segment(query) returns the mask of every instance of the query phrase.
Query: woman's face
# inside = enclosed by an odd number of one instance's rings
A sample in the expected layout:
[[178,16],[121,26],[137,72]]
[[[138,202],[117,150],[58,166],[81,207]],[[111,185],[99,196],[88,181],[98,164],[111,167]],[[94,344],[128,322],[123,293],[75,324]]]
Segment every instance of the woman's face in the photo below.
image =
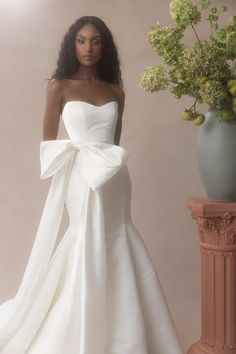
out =
[[[86,24],[82,27],[80,29],[76,35],[75,42],[76,56],[78,60],[81,64],[86,66],[93,65],[97,63],[101,57],[102,53],[102,49],[101,36],[99,32],[96,27],[92,24],[88,23],[89,24]],[[88,56],[90,57],[85,57]]]

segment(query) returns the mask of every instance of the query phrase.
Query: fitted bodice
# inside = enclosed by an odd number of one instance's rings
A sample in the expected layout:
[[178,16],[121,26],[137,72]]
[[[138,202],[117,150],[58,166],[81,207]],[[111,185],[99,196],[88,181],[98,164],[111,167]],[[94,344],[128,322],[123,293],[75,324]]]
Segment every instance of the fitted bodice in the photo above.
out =
[[117,101],[111,101],[101,106],[97,106],[86,102],[77,100],[79,101],[70,101],[66,102],[62,112],[62,116],[64,124],[70,139],[80,142],[96,141],[114,144],[114,136],[118,115],[118,105]]

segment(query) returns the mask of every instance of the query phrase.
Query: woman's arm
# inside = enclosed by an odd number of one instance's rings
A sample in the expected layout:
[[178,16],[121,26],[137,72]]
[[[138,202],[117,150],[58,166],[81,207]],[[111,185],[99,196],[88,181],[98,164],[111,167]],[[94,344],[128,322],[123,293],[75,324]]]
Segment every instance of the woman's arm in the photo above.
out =
[[122,127],[122,118],[124,109],[125,101],[125,94],[122,88],[118,87],[117,91],[118,103],[118,118],[115,130],[114,144],[117,145],[119,145],[121,135]]
[[44,113],[42,133],[42,140],[55,140],[57,137],[59,125],[59,121],[61,112],[62,104],[62,84],[60,80],[53,79],[50,82],[47,89],[46,102],[45,113]]

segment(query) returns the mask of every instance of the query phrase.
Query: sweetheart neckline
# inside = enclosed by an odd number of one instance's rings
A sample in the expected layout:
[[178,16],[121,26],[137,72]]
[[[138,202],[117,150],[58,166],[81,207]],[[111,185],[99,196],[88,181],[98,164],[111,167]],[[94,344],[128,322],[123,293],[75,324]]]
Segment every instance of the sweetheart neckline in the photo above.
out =
[[112,103],[116,103],[118,106],[118,102],[114,100],[112,101],[110,101],[102,105],[98,106],[85,101],[79,100],[70,100],[65,103],[61,113],[62,115],[64,111],[67,104],[75,102],[73,103],[78,103],[76,102],[87,104],[94,107],[98,109],[103,107],[107,105]]

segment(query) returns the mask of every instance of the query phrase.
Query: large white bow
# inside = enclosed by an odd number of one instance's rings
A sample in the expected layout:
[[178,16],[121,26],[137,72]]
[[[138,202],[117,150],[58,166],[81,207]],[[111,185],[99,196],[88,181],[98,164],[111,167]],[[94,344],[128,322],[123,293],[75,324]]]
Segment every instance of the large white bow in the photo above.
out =
[[41,178],[46,178],[54,174],[66,164],[71,162],[78,151],[80,152],[80,165],[83,174],[88,184],[94,191],[101,186],[121,168],[129,156],[129,154],[123,147],[111,144],[100,142],[89,142],[81,143],[67,139],[62,140],[50,140],[42,141],[40,147],[41,169]]

